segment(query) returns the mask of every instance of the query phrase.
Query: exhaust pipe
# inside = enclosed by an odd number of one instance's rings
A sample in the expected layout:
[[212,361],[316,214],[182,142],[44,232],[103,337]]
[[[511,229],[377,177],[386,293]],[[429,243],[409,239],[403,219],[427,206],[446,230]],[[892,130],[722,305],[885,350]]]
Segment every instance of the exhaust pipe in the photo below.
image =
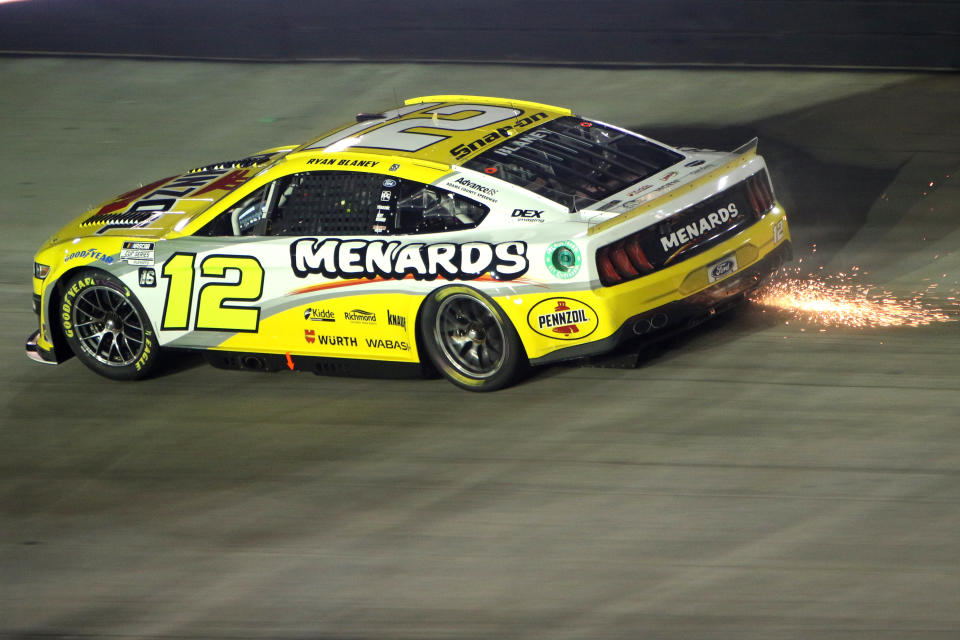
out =
[[240,364],[242,369],[257,370],[262,370],[266,369],[266,364],[264,360],[256,356],[244,356],[241,360]]

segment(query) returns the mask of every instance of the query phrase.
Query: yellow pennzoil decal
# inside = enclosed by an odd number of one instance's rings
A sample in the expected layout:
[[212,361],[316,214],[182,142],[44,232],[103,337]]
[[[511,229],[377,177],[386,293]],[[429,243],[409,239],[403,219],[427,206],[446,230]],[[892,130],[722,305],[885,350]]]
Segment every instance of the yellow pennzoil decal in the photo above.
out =
[[561,340],[579,340],[587,337],[594,333],[598,326],[598,317],[596,311],[584,302],[570,297],[556,297],[543,300],[533,306],[528,314],[527,321],[531,329],[545,337]]

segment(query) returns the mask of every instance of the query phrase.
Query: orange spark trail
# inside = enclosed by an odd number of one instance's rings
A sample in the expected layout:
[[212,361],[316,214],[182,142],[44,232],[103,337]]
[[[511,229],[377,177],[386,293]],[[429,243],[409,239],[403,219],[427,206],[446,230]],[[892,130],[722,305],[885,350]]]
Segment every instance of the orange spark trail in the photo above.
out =
[[[925,293],[915,293],[907,298],[900,298],[888,291],[880,290],[870,285],[848,284],[852,277],[842,273],[837,276],[821,278],[811,274],[806,278],[788,277],[778,279],[761,288],[751,298],[755,303],[790,314],[795,319],[822,326],[863,328],[904,326],[917,327],[939,322],[949,322],[958,320],[956,313],[951,315],[940,309],[931,308],[924,303]],[[947,298],[950,302],[956,298]]]

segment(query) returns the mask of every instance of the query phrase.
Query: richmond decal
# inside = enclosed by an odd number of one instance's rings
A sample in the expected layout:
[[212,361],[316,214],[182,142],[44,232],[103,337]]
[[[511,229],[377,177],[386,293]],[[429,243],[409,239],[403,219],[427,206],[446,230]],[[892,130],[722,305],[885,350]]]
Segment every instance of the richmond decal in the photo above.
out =
[[527,243],[520,241],[511,241],[494,244],[483,242],[426,244],[422,243],[404,244],[398,241],[379,241],[303,238],[290,244],[291,267],[294,273],[301,278],[320,273],[327,278],[384,278],[401,279],[411,275],[418,280],[432,280],[440,277],[450,280],[473,280],[487,273],[500,280],[511,280],[521,276],[528,270]]

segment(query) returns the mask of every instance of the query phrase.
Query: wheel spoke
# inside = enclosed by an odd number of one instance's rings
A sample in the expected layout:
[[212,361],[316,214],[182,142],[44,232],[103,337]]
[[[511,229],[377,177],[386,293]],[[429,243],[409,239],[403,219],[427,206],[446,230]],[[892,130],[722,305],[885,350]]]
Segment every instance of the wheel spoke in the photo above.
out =
[[487,356],[487,362],[490,364],[495,363],[502,355],[502,349],[498,348],[493,342],[486,342],[484,345],[484,352]]
[[116,341],[118,345],[118,352],[120,356],[121,361],[125,361],[128,359],[122,354],[124,346],[130,357],[134,355],[135,351],[130,345],[129,339],[124,334],[120,334],[116,337]]
[[[94,303],[94,301],[89,300],[84,297],[81,297],[76,300],[76,307],[77,311],[84,313],[90,317],[101,316],[103,315],[103,309]],[[90,312],[84,310],[80,308],[81,303],[87,305],[91,308]]]
[[111,342],[110,346],[108,350],[108,359],[113,360],[112,354],[116,351],[118,361],[123,362],[123,358],[116,334],[111,334]]
[[110,310],[116,312],[121,304],[123,303],[123,299],[116,294],[112,292],[107,292],[107,302],[110,306]]
[[138,333],[142,333],[142,327],[138,324],[133,323],[124,321],[122,324],[122,329],[126,334],[126,331],[130,331]]
[[99,332],[91,336],[90,339],[97,339],[96,345],[93,350],[96,355],[99,355],[104,338],[107,332],[104,329]]

